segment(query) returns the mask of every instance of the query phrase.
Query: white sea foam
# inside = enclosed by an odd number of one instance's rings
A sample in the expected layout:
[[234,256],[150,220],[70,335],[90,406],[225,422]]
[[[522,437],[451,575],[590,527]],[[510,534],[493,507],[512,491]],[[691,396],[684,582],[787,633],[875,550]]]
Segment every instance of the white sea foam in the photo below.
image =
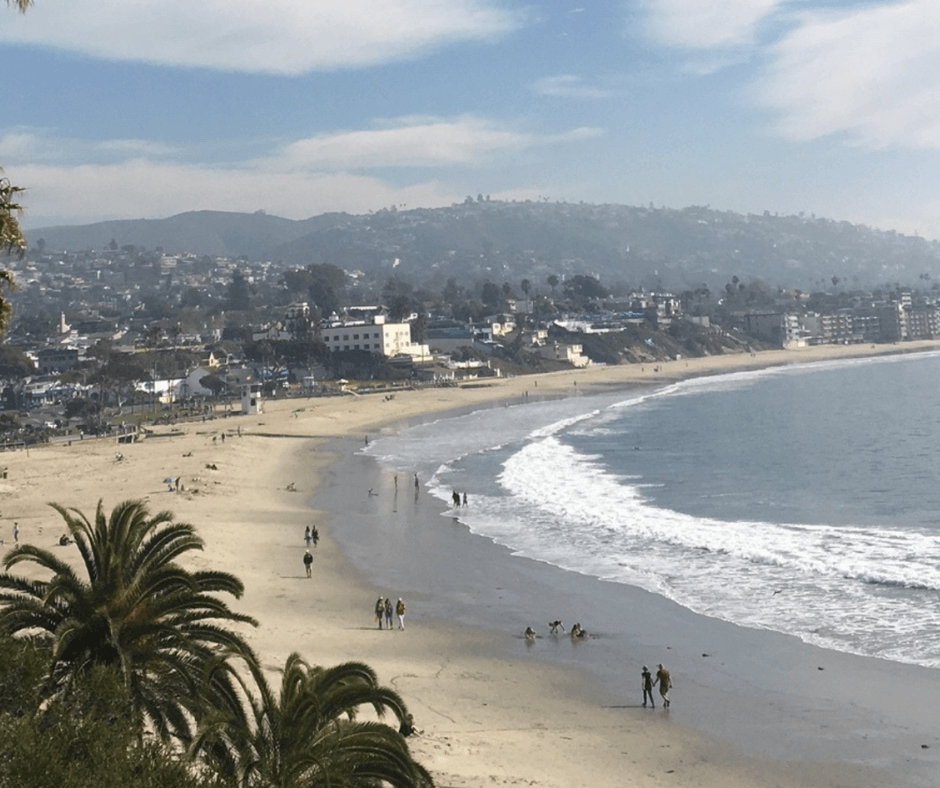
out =
[[[888,461],[913,484],[935,487],[934,454],[929,447],[908,455],[886,455],[882,445],[856,441],[851,450],[862,460],[872,483],[865,491],[867,520],[829,523],[829,516],[845,504],[827,494],[812,502],[826,516],[819,522],[772,522],[761,519],[719,519],[688,514],[654,503],[663,485],[634,473],[614,473],[609,456],[576,449],[569,439],[575,436],[587,448],[597,439],[616,446],[618,418],[667,398],[732,392],[771,377],[798,376],[821,370],[904,363],[902,357],[763,370],[681,382],[658,391],[624,397],[587,397],[484,411],[417,428],[391,440],[376,440],[370,449],[395,468],[421,468],[433,494],[448,502],[453,489],[470,489],[471,505],[459,514],[471,530],[530,558],[603,579],[636,585],[666,596],[699,613],[745,625],[790,633],[817,645],[940,668],[940,543],[935,518],[894,524],[890,516],[880,525],[870,514],[883,508],[892,515],[892,481],[882,467]],[[738,493],[734,489],[714,491],[716,511],[732,511]],[[631,450],[639,436],[626,432],[620,450]],[[929,438],[940,426],[926,423],[914,426]],[[850,494],[859,479],[848,478],[845,487]],[[776,512],[782,504],[774,499],[764,506]],[[751,499],[742,499],[748,515]],[[818,447],[824,460],[828,447]]]

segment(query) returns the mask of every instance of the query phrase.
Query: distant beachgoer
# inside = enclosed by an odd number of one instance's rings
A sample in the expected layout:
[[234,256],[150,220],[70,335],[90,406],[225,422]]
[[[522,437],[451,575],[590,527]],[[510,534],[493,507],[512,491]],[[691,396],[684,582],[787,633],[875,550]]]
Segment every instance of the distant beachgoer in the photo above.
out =
[[530,626],[525,629],[525,636],[526,640],[530,641],[534,641],[537,636],[536,631]]
[[380,596],[377,600],[375,606],[375,616],[377,620],[379,629],[382,629],[385,607],[384,598]]
[[452,498],[454,506],[459,508],[461,504],[461,499],[459,494],[457,491],[453,491]]
[[550,630],[550,634],[555,635],[557,634],[559,629],[564,633],[565,629],[563,622],[560,620],[556,620],[549,623]]
[[314,547],[318,546],[319,538],[319,533],[315,524],[311,528],[311,539]]
[[467,507],[468,503],[468,497],[466,492],[464,492],[463,495],[463,506]]
[[309,579],[312,575],[312,567],[313,557],[309,550],[306,550],[303,558],[303,562],[305,567],[306,575]]
[[311,545],[312,540],[312,536],[309,524],[305,529],[305,533],[304,538],[305,544],[308,549]]
[[579,622],[574,624],[571,630],[570,635],[571,639],[583,639],[587,637],[587,633]]
[[403,600],[400,596],[397,601],[396,608],[396,613],[398,618],[399,624],[399,629],[404,631],[404,618],[406,610],[406,605]]
[[385,600],[384,608],[384,612],[386,621],[387,629],[391,630],[393,621],[393,613],[394,611],[392,602],[390,597]]
[[18,543],[19,532],[18,523],[14,522],[13,530],[13,534],[14,542]]
[[643,696],[643,706],[646,707],[648,699],[652,707],[655,708],[655,703],[653,699],[653,683],[652,676],[647,666],[644,665],[641,674],[642,678]]
[[659,683],[659,691],[662,698],[664,707],[670,707],[670,702],[668,695],[669,691],[672,687],[671,676],[669,671],[661,664],[659,664],[657,674],[653,684]]
[[419,474],[415,473],[414,478],[414,484],[416,493],[419,489],[419,480],[418,475]]

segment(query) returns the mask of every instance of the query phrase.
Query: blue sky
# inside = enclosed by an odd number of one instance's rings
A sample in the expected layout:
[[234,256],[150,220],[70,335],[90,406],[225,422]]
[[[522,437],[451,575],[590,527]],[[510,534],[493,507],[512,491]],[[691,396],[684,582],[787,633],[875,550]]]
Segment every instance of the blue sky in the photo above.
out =
[[0,41],[5,69],[0,98],[0,163],[13,183],[27,187],[25,227],[126,218],[158,218],[189,210],[257,211],[298,219],[330,211],[362,213],[390,206],[436,207],[481,194],[501,198],[683,207],[695,204],[742,212],[810,213],[940,238],[940,4],[935,0],[896,2],[821,2],[814,0],[624,0],[525,3],[511,0],[123,0],[112,4],[82,0],[38,0],[24,16],[0,3]]

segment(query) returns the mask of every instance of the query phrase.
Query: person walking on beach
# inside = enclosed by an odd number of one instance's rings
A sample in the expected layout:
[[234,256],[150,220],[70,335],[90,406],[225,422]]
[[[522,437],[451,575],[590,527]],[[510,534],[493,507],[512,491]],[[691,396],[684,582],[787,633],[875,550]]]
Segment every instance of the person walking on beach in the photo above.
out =
[[315,548],[318,545],[319,539],[319,533],[316,525],[312,525],[310,530],[310,534],[312,543]]
[[305,568],[307,578],[312,578],[312,567],[313,557],[309,549],[304,552],[303,561]]
[[659,690],[664,706],[668,708],[670,704],[668,693],[672,687],[671,676],[669,671],[660,663],[658,666],[656,677],[653,684],[659,683]]
[[396,608],[396,613],[398,618],[399,626],[399,630],[404,630],[404,618],[406,610],[406,606],[402,598],[400,596],[397,601]]
[[375,616],[377,620],[379,629],[382,629],[383,620],[385,608],[384,598],[380,596],[377,600],[375,606]]
[[393,614],[393,605],[390,597],[385,600],[384,610],[387,628],[388,630],[392,630]]
[[14,522],[13,530],[13,534],[14,542],[18,543],[19,532],[18,523]]
[[305,529],[305,533],[304,537],[305,545],[309,550],[312,540],[312,536],[309,524]]
[[643,665],[642,670],[643,704],[645,708],[647,705],[647,698],[649,701],[651,706],[655,709],[655,703],[653,699],[653,683],[652,676],[647,666]]

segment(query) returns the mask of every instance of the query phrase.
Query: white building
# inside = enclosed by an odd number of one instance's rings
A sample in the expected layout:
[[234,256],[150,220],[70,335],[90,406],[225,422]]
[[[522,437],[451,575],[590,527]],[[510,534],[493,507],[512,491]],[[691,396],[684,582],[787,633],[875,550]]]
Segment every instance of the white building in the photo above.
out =
[[413,343],[411,339],[411,326],[407,323],[387,323],[383,315],[376,315],[369,320],[353,321],[332,321],[321,328],[321,339],[329,350],[336,351],[363,350],[387,357],[406,355],[418,358],[427,358],[430,354],[428,346]]

